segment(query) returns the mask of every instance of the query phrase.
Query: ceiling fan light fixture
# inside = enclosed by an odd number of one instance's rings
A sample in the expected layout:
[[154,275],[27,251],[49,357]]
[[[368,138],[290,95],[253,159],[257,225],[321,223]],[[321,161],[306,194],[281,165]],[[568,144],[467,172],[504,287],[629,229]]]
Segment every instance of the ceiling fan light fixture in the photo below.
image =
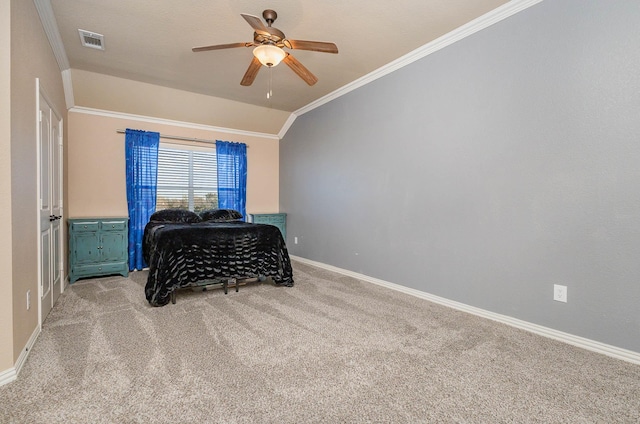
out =
[[285,58],[286,54],[283,49],[273,45],[268,44],[264,44],[256,47],[253,51],[254,56],[259,60],[261,64],[268,67],[272,67],[276,66]]

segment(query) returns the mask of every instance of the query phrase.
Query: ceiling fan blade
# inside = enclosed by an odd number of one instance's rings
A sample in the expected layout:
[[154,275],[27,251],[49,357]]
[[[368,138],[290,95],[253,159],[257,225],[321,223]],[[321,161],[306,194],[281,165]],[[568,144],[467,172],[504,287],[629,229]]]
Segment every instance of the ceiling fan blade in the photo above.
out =
[[244,75],[242,80],[240,84],[244,86],[251,86],[256,77],[262,65],[259,60],[254,56],[253,59]]
[[256,16],[247,14],[240,14],[249,24],[253,28],[256,33],[269,36],[269,32],[260,18]]
[[287,53],[286,57],[282,61],[288,65],[288,66],[310,86],[314,85],[318,80],[316,76],[314,75],[296,59],[292,55]]
[[192,52],[197,52],[215,50],[226,49],[230,48],[243,47],[248,47],[253,45],[253,43],[233,43],[229,44],[226,44],[216,45],[197,47],[192,48]]
[[293,49],[305,50],[337,54],[338,50],[337,46],[333,43],[327,42],[307,41],[301,40],[295,40],[287,39],[289,46]]

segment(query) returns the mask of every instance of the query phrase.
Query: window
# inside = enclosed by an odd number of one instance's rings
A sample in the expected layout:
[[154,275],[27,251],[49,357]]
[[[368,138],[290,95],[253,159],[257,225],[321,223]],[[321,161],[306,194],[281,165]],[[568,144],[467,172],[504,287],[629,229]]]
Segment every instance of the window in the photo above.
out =
[[156,204],[156,210],[171,208],[182,208],[197,212],[218,207],[217,182],[217,163],[215,146],[209,147],[202,147],[166,144],[161,143],[158,154],[158,174]]

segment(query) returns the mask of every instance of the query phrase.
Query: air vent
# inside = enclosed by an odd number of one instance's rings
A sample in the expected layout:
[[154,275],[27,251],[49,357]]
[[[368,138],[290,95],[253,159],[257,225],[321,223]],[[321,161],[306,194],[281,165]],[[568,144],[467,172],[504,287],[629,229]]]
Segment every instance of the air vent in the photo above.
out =
[[96,33],[80,29],[78,29],[82,45],[86,47],[102,50],[104,50],[104,35]]

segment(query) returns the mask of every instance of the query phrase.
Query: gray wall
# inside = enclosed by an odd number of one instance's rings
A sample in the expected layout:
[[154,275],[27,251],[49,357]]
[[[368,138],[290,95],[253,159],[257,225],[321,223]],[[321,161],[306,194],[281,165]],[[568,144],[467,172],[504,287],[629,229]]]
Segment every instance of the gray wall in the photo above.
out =
[[[299,117],[281,142],[281,210],[288,213],[288,245],[290,253],[594,340],[640,352],[640,3],[636,0],[606,2],[599,0],[548,0]],[[553,283],[568,285],[568,304],[552,300]]]

